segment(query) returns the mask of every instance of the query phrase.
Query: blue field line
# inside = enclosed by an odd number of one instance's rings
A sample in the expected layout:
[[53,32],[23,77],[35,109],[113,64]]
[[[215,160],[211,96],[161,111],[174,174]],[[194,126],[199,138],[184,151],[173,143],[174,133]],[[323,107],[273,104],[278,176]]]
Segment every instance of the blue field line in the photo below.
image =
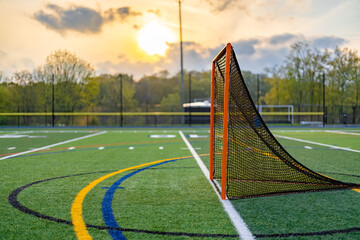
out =
[[[120,227],[117,223],[113,213],[112,207],[112,203],[115,192],[119,187],[123,181],[143,171],[166,163],[173,162],[180,160],[192,158],[193,157],[186,157],[188,158],[183,158],[179,159],[171,160],[156,164],[145,167],[137,170],[122,177],[114,183],[113,183],[111,187],[108,188],[107,192],[106,192],[103,200],[102,205],[103,218],[107,227],[116,228],[120,228]],[[114,240],[123,240],[127,239],[125,237],[120,230],[107,230],[108,232]]]

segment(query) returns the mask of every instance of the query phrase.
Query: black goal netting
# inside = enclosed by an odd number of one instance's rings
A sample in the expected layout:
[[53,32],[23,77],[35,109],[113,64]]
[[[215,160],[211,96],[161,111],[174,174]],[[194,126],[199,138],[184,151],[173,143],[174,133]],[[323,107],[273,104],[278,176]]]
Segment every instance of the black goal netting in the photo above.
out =
[[212,144],[214,149],[213,156],[213,179],[221,179],[222,168],[226,167],[227,175],[226,195],[230,199],[242,198],[301,192],[351,188],[360,185],[345,183],[341,182],[312,171],[297,161],[287,152],[270,132],[257,110],[252,100],[244,81],[233,49],[231,48],[229,84],[228,121],[228,138],[224,141],[227,141],[227,165],[222,167],[223,125],[226,120],[224,117],[224,93],[226,58],[226,52],[222,51],[223,56],[218,56],[214,62],[215,70],[215,75],[213,80],[214,88],[214,99],[212,99],[214,108],[214,117],[213,128],[214,140]]

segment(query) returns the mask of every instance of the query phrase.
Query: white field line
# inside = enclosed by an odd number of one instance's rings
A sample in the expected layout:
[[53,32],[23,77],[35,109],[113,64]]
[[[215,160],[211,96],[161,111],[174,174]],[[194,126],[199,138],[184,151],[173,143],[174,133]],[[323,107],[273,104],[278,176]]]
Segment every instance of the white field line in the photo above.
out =
[[[130,133],[128,132],[135,133],[149,133],[156,134],[173,133],[178,133],[179,130],[143,130],[128,130],[124,129],[126,130],[107,130],[108,132],[117,133]],[[196,133],[209,132],[209,130],[205,129],[199,129],[195,130],[181,130],[182,132],[187,133]]]
[[332,133],[340,134],[355,135],[359,135],[360,137],[360,133],[347,132],[341,131],[327,130],[325,130],[325,132]]
[[78,138],[72,139],[65,141],[53,144],[39,148],[34,149],[27,151],[22,152],[11,155],[10,155],[0,158],[0,160],[3,160],[17,156],[41,150],[49,148],[63,144],[64,144],[87,138],[106,133],[108,131],[101,131],[96,133],[84,136]]
[[[324,144],[310,141],[299,139],[283,136],[277,135],[273,135],[276,137],[282,138],[286,139],[291,140],[302,142],[309,143],[317,145],[324,146],[328,147],[342,150],[355,152],[360,153],[360,151],[347,148],[338,147],[333,145]],[[351,189],[353,190],[359,193],[360,193],[360,189]]]
[[219,198],[224,208],[241,239],[248,240],[255,239],[255,238],[248,228],[246,224],[229,200],[221,200],[221,198],[215,187],[212,183],[212,182],[209,178],[209,172],[207,168],[202,161],[192,146],[181,131],[178,132],[181,136],[183,140],[196,160],[198,165],[209,182],[214,189]]
[[35,130],[33,131],[17,131],[13,134],[21,134],[44,133],[94,133],[99,131],[91,130]]
[[348,148],[340,147],[333,145],[326,144],[310,141],[294,138],[285,136],[277,135],[274,134],[275,137],[282,138],[295,141],[306,143],[317,145],[323,146],[335,149],[343,150],[348,151],[360,153],[360,150],[356,150]]

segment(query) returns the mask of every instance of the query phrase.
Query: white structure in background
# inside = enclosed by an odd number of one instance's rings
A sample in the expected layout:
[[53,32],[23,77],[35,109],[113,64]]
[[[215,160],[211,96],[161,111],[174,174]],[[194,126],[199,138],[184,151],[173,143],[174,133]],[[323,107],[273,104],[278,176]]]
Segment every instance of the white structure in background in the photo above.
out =
[[[210,110],[211,104],[209,99],[195,99],[194,102],[190,103],[184,103],[183,106],[185,112],[190,113],[187,115],[185,115],[185,124],[190,124],[188,125],[195,124],[208,124],[210,123]],[[208,115],[192,115],[192,113],[209,113]]]
[[195,99],[194,102],[190,103],[184,103],[183,106],[185,108],[193,107],[196,108],[209,108],[210,111],[210,108],[211,104],[209,100],[201,101],[199,99]]
[[[294,106],[292,105],[261,105],[257,106],[256,104],[256,106],[260,114],[261,115],[265,115],[272,116],[270,115],[278,116],[276,115],[282,116],[285,118],[287,118],[287,122],[292,123],[290,124],[294,125]],[[183,107],[186,113],[187,112],[191,111],[192,113],[199,112],[210,112],[210,110],[211,104],[209,99],[203,100],[205,99],[195,99],[194,102],[190,103],[185,103],[184,102]],[[191,121],[194,123],[201,123],[199,122],[205,123],[205,122],[210,120],[208,116],[192,116],[193,119]],[[187,116],[185,117],[185,121],[187,124],[189,120]],[[267,111],[263,109],[270,109],[271,107],[271,111]]]
[[[271,108],[274,109],[274,113],[278,113],[283,112],[285,113],[287,110],[287,118],[289,123],[290,121],[293,126],[294,124],[294,106],[292,105],[261,105],[257,106],[256,104],[256,106],[261,116],[262,115],[264,114],[263,109],[267,108]],[[272,112],[267,112],[266,110],[266,113],[269,113],[270,116]],[[285,108],[285,112],[284,110]]]

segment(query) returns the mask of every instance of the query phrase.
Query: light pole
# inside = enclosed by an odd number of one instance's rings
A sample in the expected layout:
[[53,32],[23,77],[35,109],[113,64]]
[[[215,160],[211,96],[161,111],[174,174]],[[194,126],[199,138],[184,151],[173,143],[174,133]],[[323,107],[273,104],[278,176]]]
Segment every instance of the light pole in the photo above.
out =
[[324,128],[327,123],[327,113],[326,109],[325,94],[325,73],[323,73],[323,79],[322,83],[323,87],[323,95],[322,93],[323,97],[323,126]]
[[54,113],[55,109],[54,96],[54,74],[52,74],[52,127],[54,127],[55,123],[55,117]]
[[189,90],[188,88],[189,94],[188,92],[189,96],[189,102],[188,100],[189,104],[188,110],[189,112],[189,127],[191,127],[191,76],[192,72],[189,72]]
[[120,111],[120,126],[123,127],[123,78],[122,74],[119,74],[119,89]]
[[[182,0],[177,0],[177,1],[179,5],[179,23],[180,41],[180,63],[181,71],[180,69],[181,79],[181,97],[180,95],[181,107],[183,113],[184,111],[184,106],[183,108],[184,98],[184,82],[183,65],[183,49],[182,32],[182,27],[181,10],[181,4]],[[182,116],[181,121],[182,125],[184,122],[184,116]]]

